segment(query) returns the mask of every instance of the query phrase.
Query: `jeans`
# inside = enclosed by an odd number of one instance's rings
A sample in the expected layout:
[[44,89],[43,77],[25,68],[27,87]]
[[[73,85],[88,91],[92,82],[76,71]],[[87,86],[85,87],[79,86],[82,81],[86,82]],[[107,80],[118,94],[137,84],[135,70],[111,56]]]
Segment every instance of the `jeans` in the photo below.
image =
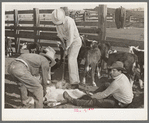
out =
[[32,75],[31,74],[27,67],[26,68],[25,64],[19,61],[14,61],[9,65],[8,69],[8,73],[10,74],[19,80],[18,83],[19,87],[20,85],[20,89],[21,101],[23,105],[25,103],[28,98],[28,90],[33,95],[35,102],[35,108],[43,108],[43,88],[38,79]]
[[78,54],[82,44],[82,42],[80,38],[80,37],[76,39],[71,45],[68,52],[68,62],[69,76],[70,84],[78,84],[80,82],[78,69],[78,65],[77,60]]
[[[82,106],[89,107],[93,106],[94,108],[94,106],[100,108],[117,108],[118,106],[118,101],[117,100],[112,97],[114,96],[110,96],[107,98],[103,99],[99,99],[99,100],[95,98],[91,98],[91,97],[87,99],[84,99],[84,97],[77,99],[73,99],[73,104],[77,106]],[[99,87],[96,91],[97,92],[101,92],[105,90],[105,89],[111,84],[107,82],[105,83]]]

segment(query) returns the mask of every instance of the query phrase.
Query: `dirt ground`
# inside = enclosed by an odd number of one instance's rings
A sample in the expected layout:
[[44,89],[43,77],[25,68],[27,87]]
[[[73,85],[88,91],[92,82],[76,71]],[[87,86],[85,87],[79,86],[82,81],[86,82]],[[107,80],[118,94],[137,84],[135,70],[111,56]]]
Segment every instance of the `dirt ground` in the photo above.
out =
[[[16,56],[15,56],[11,58],[5,58],[5,93],[3,94],[5,94],[4,98],[5,96],[5,100],[4,102],[5,108],[16,108],[21,105],[19,90],[19,88],[17,86],[15,78],[13,78],[8,74],[7,70],[8,66],[10,63]],[[140,90],[139,86],[137,82],[135,82],[134,85],[133,90],[134,94],[134,98],[133,103],[128,107],[131,108],[144,108],[144,90]],[[53,75],[52,73],[52,80],[61,80],[62,72],[62,67],[60,68],[56,70],[55,71]],[[99,85],[103,82],[106,82],[108,79],[105,73],[105,77],[103,77],[100,79],[99,80],[96,76],[96,80],[97,86],[101,86]],[[70,104],[66,104],[64,105],[63,105],[55,107],[53,108],[76,108],[76,106]],[[67,83],[68,81],[68,69],[66,64],[66,72],[65,79]],[[90,88],[91,87],[90,84],[91,84],[90,81],[90,75],[88,75],[87,84]],[[82,66],[80,70],[79,68],[80,75],[80,79],[82,79],[83,68]],[[128,50],[126,49],[122,49],[126,51]],[[79,108],[81,108],[80,106]]]

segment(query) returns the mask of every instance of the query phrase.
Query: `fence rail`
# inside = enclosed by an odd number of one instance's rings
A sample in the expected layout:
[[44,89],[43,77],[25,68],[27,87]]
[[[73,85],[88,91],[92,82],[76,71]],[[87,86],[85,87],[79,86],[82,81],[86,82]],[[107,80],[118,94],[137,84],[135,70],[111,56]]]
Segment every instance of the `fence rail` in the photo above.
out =
[[[20,52],[19,45],[20,47],[20,43],[24,42],[24,39],[29,40],[27,41],[31,42],[31,40],[36,42],[40,40],[40,41],[44,40],[47,42],[43,44],[47,44],[47,43],[51,46],[57,41],[59,41],[61,40],[57,37],[56,28],[49,18],[51,13],[52,13],[53,9],[44,10],[40,10],[37,8],[32,9],[34,10],[22,10],[6,11],[5,14],[7,16],[11,15],[12,18],[10,19],[6,18],[5,21],[5,36],[13,38],[15,42],[15,46],[16,52]],[[107,13],[107,6],[105,5],[99,5],[98,10],[87,9],[88,13],[86,12],[82,13],[78,13],[78,14],[74,19],[78,28],[80,34],[84,34],[88,35],[89,39],[98,40],[96,41],[105,40],[106,38],[106,27],[107,21],[106,23]],[[115,41],[117,42],[111,41],[110,40],[111,45],[116,45],[121,43],[121,41]],[[47,17],[41,15],[46,15],[44,14],[48,15],[48,20],[44,19]],[[126,46],[128,42],[126,41],[125,41],[123,46]],[[25,19],[23,20],[19,18],[23,16]],[[51,42],[51,40],[54,41],[56,41],[55,42]],[[140,42],[140,45],[142,45],[142,42]],[[25,18],[28,16],[29,16],[29,18]]]

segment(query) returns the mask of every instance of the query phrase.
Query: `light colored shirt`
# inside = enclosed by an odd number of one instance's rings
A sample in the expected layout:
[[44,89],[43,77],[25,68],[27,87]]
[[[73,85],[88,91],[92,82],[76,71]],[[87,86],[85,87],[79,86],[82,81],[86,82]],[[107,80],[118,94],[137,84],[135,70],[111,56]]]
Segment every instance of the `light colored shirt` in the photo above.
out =
[[74,20],[68,16],[66,16],[63,24],[59,25],[56,26],[56,29],[58,34],[57,35],[62,41],[66,40],[66,46],[67,48],[65,49],[68,49],[72,43],[74,41],[79,37],[79,33],[76,25]]
[[109,95],[113,95],[114,98],[120,102],[125,103],[123,104],[128,104],[132,102],[133,96],[133,92],[132,87],[128,79],[124,74],[120,74],[119,76],[113,78],[115,79],[111,84],[105,91],[101,92],[99,92],[93,95],[92,98],[101,99],[108,97]]

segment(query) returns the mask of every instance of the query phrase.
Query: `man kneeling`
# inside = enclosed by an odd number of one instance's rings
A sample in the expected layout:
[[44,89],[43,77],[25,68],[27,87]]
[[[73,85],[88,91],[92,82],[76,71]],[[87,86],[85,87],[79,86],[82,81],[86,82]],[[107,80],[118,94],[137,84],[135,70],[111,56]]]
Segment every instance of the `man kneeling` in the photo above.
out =
[[[48,46],[45,50],[44,48],[44,52],[39,54],[35,54],[29,53],[23,54],[17,58],[13,61],[11,63],[8,68],[8,73],[14,77],[19,81],[17,83],[20,87],[20,92],[22,107],[20,108],[30,108],[30,104],[34,98],[35,104],[34,107],[37,108],[43,108],[43,98],[46,94],[47,81],[51,79],[50,68],[55,65],[55,51],[53,48],[49,47]],[[34,76],[41,75],[42,81],[41,81]],[[28,91],[32,94],[33,98],[30,98],[28,95]]]
[[123,63],[119,61],[115,61],[117,62],[113,63],[111,67],[109,67],[109,68],[111,75],[114,80],[112,83],[106,83],[100,87],[99,88],[98,90],[101,91],[96,93],[91,96],[91,99],[87,100],[79,99],[74,99],[66,92],[63,93],[63,96],[67,102],[71,103],[78,106],[87,106],[87,107],[91,106],[95,106],[101,108],[111,108],[126,107],[132,102],[133,98],[133,92],[132,87],[128,79],[122,72],[124,70]]

